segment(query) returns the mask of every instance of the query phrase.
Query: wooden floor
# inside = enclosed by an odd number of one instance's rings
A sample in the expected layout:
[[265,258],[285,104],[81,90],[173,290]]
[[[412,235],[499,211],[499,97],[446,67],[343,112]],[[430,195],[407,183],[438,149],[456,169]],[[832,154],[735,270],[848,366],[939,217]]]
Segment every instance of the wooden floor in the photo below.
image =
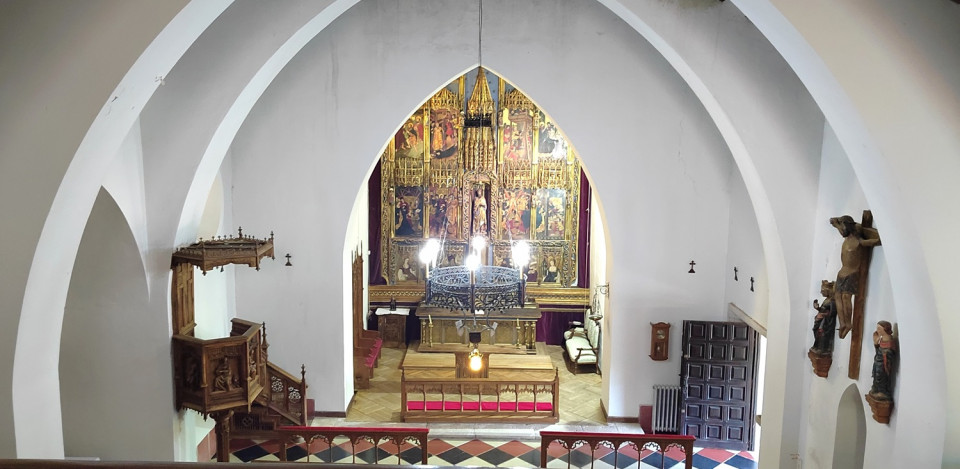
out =
[[[564,358],[562,346],[557,345],[553,346],[537,343],[539,353],[548,355],[559,369],[560,387],[560,418],[559,425],[600,426],[607,425],[600,403],[601,376],[594,372],[593,366],[582,366],[578,374],[573,374],[573,368]],[[369,389],[359,390],[355,395],[346,417],[346,422],[400,422],[400,367],[407,349],[384,348]],[[417,343],[410,344],[410,353],[414,353]]]

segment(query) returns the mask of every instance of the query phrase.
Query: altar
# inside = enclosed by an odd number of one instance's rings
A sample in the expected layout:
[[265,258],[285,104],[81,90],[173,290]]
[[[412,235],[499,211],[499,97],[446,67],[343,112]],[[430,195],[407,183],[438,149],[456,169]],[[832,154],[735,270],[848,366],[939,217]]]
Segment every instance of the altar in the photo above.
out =
[[[535,354],[536,329],[537,321],[541,316],[541,309],[533,307],[511,308],[502,311],[477,312],[476,323],[484,326],[481,335],[480,350],[485,353],[524,354]],[[469,311],[421,306],[415,311],[421,326],[421,338],[418,352],[458,352],[469,346],[468,329],[474,322],[474,317]]]

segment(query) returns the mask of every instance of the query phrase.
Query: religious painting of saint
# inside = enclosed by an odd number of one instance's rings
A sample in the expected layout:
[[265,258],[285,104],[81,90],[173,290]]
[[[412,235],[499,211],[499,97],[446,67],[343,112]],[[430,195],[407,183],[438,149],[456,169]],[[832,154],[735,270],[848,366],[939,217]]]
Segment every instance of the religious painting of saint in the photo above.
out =
[[418,111],[405,122],[395,136],[394,148],[396,157],[401,158],[422,158],[424,149],[424,135],[423,114]]
[[531,162],[533,152],[533,115],[531,110],[503,109],[502,119],[500,148],[503,153],[503,161],[510,163]]
[[560,283],[560,270],[556,258],[552,256],[548,256],[544,261],[541,266],[542,283]]
[[405,237],[422,237],[423,233],[423,196],[421,187],[397,187],[395,193],[395,214],[394,235]]
[[411,256],[402,258],[403,260],[398,268],[396,273],[397,283],[413,283],[417,282],[419,275],[419,265],[412,255]]
[[460,135],[456,123],[459,115],[455,110],[447,109],[432,109],[430,113],[430,150],[432,158],[441,159],[449,158],[458,155],[458,147]]
[[565,238],[565,217],[566,193],[564,189],[550,188],[537,189],[536,198],[536,239],[560,240]]
[[532,203],[532,190],[528,188],[523,188],[519,189],[505,189],[503,193],[503,208],[504,228],[506,232],[504,237],[515,240],[524,239],[530,239],[530,223]]
[[525,268],[524,274],[526,277],[526,282],[530,284],[534,284],[539,282],[539,273],[537,269],[537,259],[533,256],[531,256],[530,262]]
[[442,189],[436,188],[430,195],[430,205],[429,238],[454,239],[458,236],[460,227],[459,218],[459,200],[456,192],[456,188],[446,188],[448,193],[442,193]]
[[548,119],[544,113],[540,111],[538,117],[538,154],[540,158],[546,158],[565,159],[567,156],[567,143],[554,123]]

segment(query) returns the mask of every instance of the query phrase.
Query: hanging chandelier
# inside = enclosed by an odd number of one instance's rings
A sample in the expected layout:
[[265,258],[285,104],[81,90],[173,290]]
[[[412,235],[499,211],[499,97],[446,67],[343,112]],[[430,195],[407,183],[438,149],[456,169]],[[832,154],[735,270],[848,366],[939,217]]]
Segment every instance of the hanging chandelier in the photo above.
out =
[[[474,214],[474,219],[483,219],[482,230],[472,226],[471,230],[476,236],[470,242],[471,251],[462,266],[436,267],[442,253],[442,243],[436,239],[428,239],[420,253],[420,260],[426,269],[426,291],[424,305],[471,312],[476,325],[476,317],[490,311],[503,311],[507,309],[522,307],[525,301],[525,276],[523,272],[530,259],[530,245],[525,241],[514,242],[511,247],[512,267],[484,265],[482,253],[487,244],[485,219],[488,213]],[[481,155],[490,143],[486,141],[482,126],[491,121],[492,110],[479,107],[472,110],[467,123],[476,127],[475,139],[474,167],[480,166]],[[480,0],[478,15],[478,64],[477,81],[485,80],[482,63],[482,0]]]
[[435,267],[440,256],[440,243],[435,239],[429,239],[420,253],[420,259],[426,269],[426,292],[424,304],[429,306],[468,311],[475,317],[489,311],[500,311],[523,306],[525,297],[525,277],[523,271],[530,259],[530,245],[525,241],[516,241],[511,248],[513,267],[483,265],[481,252],[486,245],[486,240],[482,237],[475,237],[471,242],[471,253],[466,257],[464,266]]

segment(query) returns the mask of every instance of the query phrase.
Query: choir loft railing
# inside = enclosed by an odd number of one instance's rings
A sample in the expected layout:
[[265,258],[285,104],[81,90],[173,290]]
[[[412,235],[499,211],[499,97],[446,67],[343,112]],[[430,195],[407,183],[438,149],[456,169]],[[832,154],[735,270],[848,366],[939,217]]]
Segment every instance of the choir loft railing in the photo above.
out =
[[[411,444],[419,448],[420,459],[419,464],[426,465],[428,460],[428,429],[415,427],[392,427],[388,428],[374,427],[328,427],[292,426],[278,429],[277,434],[280,444],[279,461],[287,461],[287,447],[302,444],[306,446],[308,455],[305,462],[310,462],[310,454],[315,453],[310,449],[320,442],[327,450],[327,460],[322,462],[335,462],[334,448],[345,450],[352,455],[349,464],[358,464],[358,448],[365,448],[364,441],[373,445],[374,451],[366,454],[379,455],[381,445],[394,445],[397,466],[404,464],[401,454],[408,450],[402,450],[405,444]],[[378,456],[373,456],[371,460],[359,461],[378,465],[381,460]],[[337,445],[335,440],[346,439],[349,444]],[[392,452],[388,459],[392,460]]]
[[639,454],[645,449],[650,449],[660,454],[660,467],[672,467],[677,463],[668,461],[684,461],[686,469],[693,469],[693,445],[696,439],[692,436],[682,435],[666,435],[644,434],[540,431],[541,439],[541,452],[540,467],[546,467],[550,458],[549,449],[555,442],[566,451],[567,469],[571,468],[571,453],[583,447],[589,448],[590,463],[589,468],[593,469],[595,461],[605,458],[612,452],[613,460],[607,464],[616,467],[623,467],[618,459],[622,447],[629,446]]
[[[298,463],[287,463],[287,449],[297,445],[308,449],[320,442],[326,443],[327,448],[334,448],[334,440],[347,440],[350,444],[337,444],[336,448],[353,453],[354,457],[338,465],[368,462],[377,465],[382,460],[387,463],[379,465],[385,468],[399,468],[406,462],[413,463],[408,456],[405,462],[400,455],[400,446],[406,444],[419,448],[419,464],[426,465],[430,456],[428,450],[428,429],[419,427],[407,428],[396,427],[376,428],[352,427],[282,427],[275,431],[272,439],[281,443],[280,450],[277,456],[282,460],[271,465],[275,468],[296,468]],[[668,461],[684,460],[684,468],[692,469],[694,437],[682,435],[662,435],[541,431],[541,456],[539,467],[557,467],[558,460],[571,467],[570,453],[584,446],[589,448],[590,465],[575,465],[579,468],[594,467],[594,462],[629,445],[639,453],[644,449],[653,449],[661,455],[661,467],[672,467],[677,463]],[[223,467],[219,464],[209,463],[118,462],[30,460],[0,460],[0,467],[35,468],[87,468],[92,469],[142,467],[156,469],[173,469],[187,467],[202,469]],[[377,458],[367,461],[356,458],[358,446],[368,453],[369,446],[360,444],[365,441],[374,443],[376,451],[372,454],[379,454],[382,444],[396,445],[396,452],[387,451],[390,460]],[[549,449],[556,443],[567,451],[565,463],[560,455],[549,456]],[[617,460],[617,454],[606,464],[617,468],[629,466]],[[331,451],[326,461],[346,459],[334,457]],[[318,463],[319,467],[334,466],[325,462]],[[392,457],[397,457],[398,464],[392,464]]]

